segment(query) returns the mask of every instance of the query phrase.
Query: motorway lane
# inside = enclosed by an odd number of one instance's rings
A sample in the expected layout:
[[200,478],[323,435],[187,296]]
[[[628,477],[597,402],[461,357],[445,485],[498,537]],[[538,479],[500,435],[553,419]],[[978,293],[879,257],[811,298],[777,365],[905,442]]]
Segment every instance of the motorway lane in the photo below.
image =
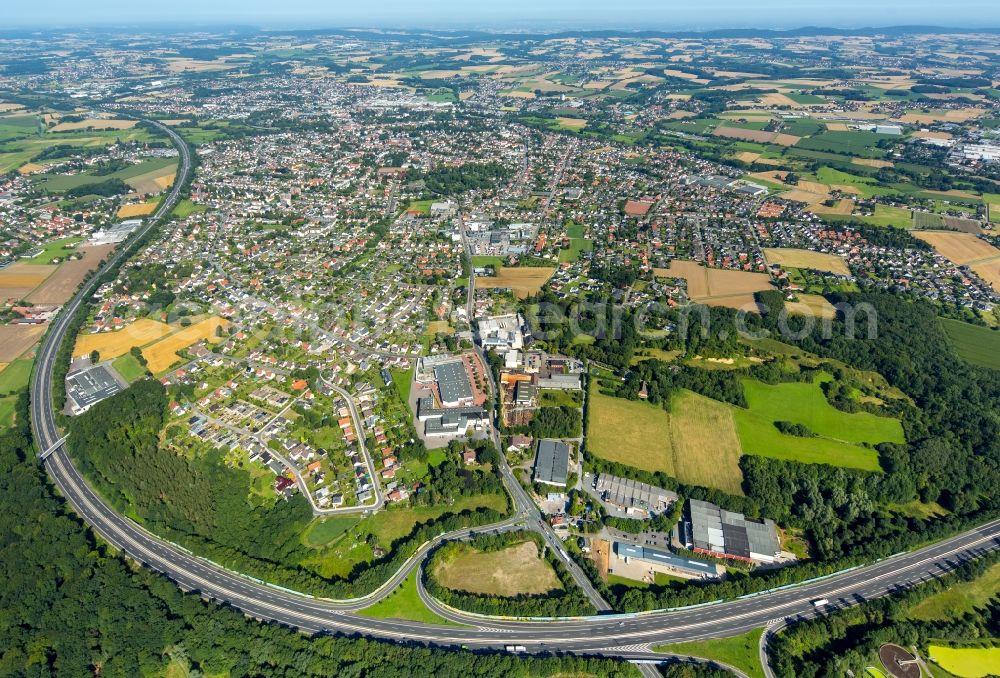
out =
[[[510,644],[524,645],[532,651],[572,651],[641,660],[659,657],[648,649],[655,644],[736,635],[776,619],[808,618],[817,614],[809,600],[826,596],[836,605],[855,604],[860,598],[881,595],[897,586],[949,571],[960,558],[1000,548],[1000,520],[922,549],[817,582],[725,603],[638,615],[613,615],[566,621],[519,621],[497,618],[485,620],[469,615],[452,615],[471,626],[466,629],[362,617],[351,613],[386,595],[403,580],[439,540],[429,542],[375,594],[361,600],[337,601],[313,598],[258,582],[191,555],[152,534],[110,508],[85,482],[70,460],[62,444],[45,461],[45,467],[67,500],[96,532],[119,550],[173,579],[180,587],[229,604],[255,618],[282,623],[309,632],[356,633],[393,640],[497,648]],[[51,404],[51,381],[56,353],[73,314],[91,292],[96,275],[61,313],[40,347],[37,370],[32,383],[32,424],[40,449],[46,449],[60,438]],[[182,161],[176,185],[147,227],[173,207],[191,165],[186,148],[182,144]],[[473,529],[478,532],[511,527],[520,517],[516,516],[498,525]],[[102,272],[120,260],[121,251],[109,260]],[[520,498],[515,492],[515,502],[525,511]],[[459,538],[471,530],[446,536]],[[176,134],[164,128],[175,140]]]

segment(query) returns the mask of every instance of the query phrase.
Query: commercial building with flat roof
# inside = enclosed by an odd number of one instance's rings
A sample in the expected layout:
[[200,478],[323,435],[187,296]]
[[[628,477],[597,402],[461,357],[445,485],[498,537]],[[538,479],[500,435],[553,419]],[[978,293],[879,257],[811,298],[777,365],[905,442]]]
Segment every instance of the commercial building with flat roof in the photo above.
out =
[[714,563],[690,559],[666,551],[623,542],[614,542],[614,551],[620,558],[640,560],[655,566],[678,571],[687,575],[699,577],[717,577],[717,571]]
[[558,440],[543,439],[539,441],[536,456],[534,472],[534,481],[565,488],[568,476],[569,448],[567,444]]
[[454,361],[441,364],[434,366],[434,375],[438,386],[441,402],[444,407],[459,407],[473,404],[473,396],[471,383],[463,360],[460,358]]
[[71,411],[75,415],[83,413],[99,402],[122,391],[124,387],[109,367],[105,365],[100,364],[91,366],[66,376],[66,393]]
[[685,531],[685,540],[688,546],[696,551],[716,556],[749,561],[773,562],[780,553],[780,544],[775,523],[768,518],[761,522],[745,518],[743,514],[727,511],[711,503],[692,499],[689,503],[689,519]]

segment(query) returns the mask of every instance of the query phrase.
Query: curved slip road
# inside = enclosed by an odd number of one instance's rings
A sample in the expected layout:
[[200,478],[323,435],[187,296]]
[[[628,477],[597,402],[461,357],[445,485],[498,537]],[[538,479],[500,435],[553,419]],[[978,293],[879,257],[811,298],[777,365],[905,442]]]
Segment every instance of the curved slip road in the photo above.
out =
[[[448,610],[422,592],[425,602],[442,617],[467,626],[439,626],[407,621],[370,618],[352,614],[385,596],[413,571],[425,556],[441,539],[460,538],[472,532],[511,529],[522,519],[521,514],[491,526],[463,530],[428,541],[386,584],[364,598],[338,601],[315,598],[276,587],[230,571],[191,554],[149,532],[110,507],[87,484],[72,463],[60,438],[52,405],[52,379],[57,351],[67,332],[70,318],[91,294],[99,275],[121,260],[124,250],[114,255],[63,310],[42,343],[31,387],[32,426],[39,448],[46,451],[45,468],[69,503],[98,534],[124,553],[175,581],[181,588],[227,604],[261,620],[276,622],[310,633],[329,632],[356,634],[405,642],[498,649],[508,645],[524,645],[529,652],[565,651],[626,658],[635,661],[654,661],[665,657],[650,650],[657,644],[735,635],[780,620],[807,618],[818,613],[809,600],[828,597],[832,607],[849,605],[949,571],[963,559],[1000,548],[1000,519],[935,544],[818,581],[727,602],[633,615],[608,615],[570,620],[524,621],[479,616]],[[179,147],[182,162],[174,188],[136,237],[140,237],[174,206],[191,169],[188,149],[174,132],[160,125]]]

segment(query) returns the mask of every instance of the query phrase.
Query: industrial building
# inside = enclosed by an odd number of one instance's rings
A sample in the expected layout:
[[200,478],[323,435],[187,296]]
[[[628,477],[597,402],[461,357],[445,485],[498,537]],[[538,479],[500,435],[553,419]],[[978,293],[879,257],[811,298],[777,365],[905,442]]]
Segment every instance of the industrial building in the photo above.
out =
[[627,562],[631,559],[639,560],[652,566],[654,570],[669,573],[675,571],[691,577],[708,578],[713,578],[717,576],[717,570],[714,563],[686,558],[666,551],[623,542],[614,542],[614,548],[615,554]]
[[470,426],[476,426],[487,419],[487,413],[482,407],[474,406],[447,408],[438,408],[434,406],[433,398],[427,397],[417,399],[417,419],[424,424],[424,432],[426,436],[451,436],[465,434]]
[[748,519],[742,514],[727,511],[711,503],[692,499],[689,503],[689,519],[684,525],[684,541],[687,546],[697,552],[724,558],[730,558],[751,562],[772,562],[780,555],[780,544],[775,523],[769,519],[759,522]]
[[101,364],[91,366],[66,376],[66,395],[71,412],[75,415],[81,414],[99,402],[118,393],[125,388],[108,366]]
[[434,373],[437,384],[442,405],[447,408],[469,406],[473,405],[473,397],[472,388],[464,362],[460,357],[455,360],[434,366]]
[[539,441],[536,454],[534,473],[534,481],[556,486],[565,487],[567,482],[569,459],[569,448],[567,444],[558,440],[543,439]]
[[605,474],[598,475],[595,479],[593,488],[604,503],[630,514],[646,515],[660,513],[666,510],[678,497],[676,493],[631,479]]

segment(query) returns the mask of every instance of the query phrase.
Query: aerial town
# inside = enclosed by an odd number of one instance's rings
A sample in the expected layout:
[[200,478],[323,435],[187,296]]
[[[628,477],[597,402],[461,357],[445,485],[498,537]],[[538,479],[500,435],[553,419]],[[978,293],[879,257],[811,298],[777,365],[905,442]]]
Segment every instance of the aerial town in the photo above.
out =
[[[760,594],[871,563],[985,522],[997,509],[1000,342],[1000,44],[995,33],[688,38],[604,37],[463,38],[331,33],[136,36],[108,47],[75,34],[1,42],[0,100],[0,428],[23,424],[18,394],[52,371],[53,432],[35,441],[42,460],[64,458],[112,509],[185,553],[285,591],[350,602],[371,619],[469,625],[476,616],[558,619],[660,611]],[[802,596],[811,617],[832,595]],[[923,632],[908,651],[932,655]],[[411,596],[418,611],[399,609],[394,597]],[[973,425],[948,412],[981,411]]]

